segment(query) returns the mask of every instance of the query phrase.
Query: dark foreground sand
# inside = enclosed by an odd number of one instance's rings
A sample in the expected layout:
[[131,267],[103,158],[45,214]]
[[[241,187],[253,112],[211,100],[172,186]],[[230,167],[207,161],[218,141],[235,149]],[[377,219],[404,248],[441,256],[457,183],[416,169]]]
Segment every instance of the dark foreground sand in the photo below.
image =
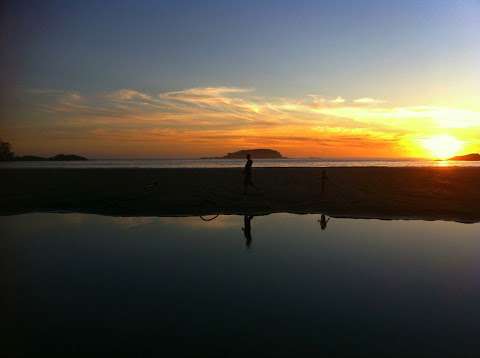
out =
[[264,214],[276,212],[309,213],[323,213],[333,216],[368,218],[412,218],[453,220],[465,222],[480,222],[480,168],[439,167],[434,168],[330,168],[326,169],[328,177],[324,193],[321,192],[321,168],[259,168],[254,170],[254,180],[263,192],[246,196],[242,194],[242,169],[225,169],[0,169],[0,215],[48,211],[69,211],[128,216],[156,216],[227,214]]

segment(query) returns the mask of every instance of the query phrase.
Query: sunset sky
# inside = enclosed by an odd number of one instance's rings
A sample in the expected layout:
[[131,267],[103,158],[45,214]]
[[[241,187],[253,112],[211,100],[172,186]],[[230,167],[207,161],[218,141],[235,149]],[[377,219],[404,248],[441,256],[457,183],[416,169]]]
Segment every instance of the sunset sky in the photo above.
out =
[[480,151],[480,0],[357,1],[353,0],[309,1],[119,1],[6,1],[1,6],[1,95],[0,138],[11,143],[18,154],[50,155],[60,153],[75,153],[94,158],[131,158],[196,157],[220,154],[246,148],[274,148],[291,157],[414,157],[437,158]]

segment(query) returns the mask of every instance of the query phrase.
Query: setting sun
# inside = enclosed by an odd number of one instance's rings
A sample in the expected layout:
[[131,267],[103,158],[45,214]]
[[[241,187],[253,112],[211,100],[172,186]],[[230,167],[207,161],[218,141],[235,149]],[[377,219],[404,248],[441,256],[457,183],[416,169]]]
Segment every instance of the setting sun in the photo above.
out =
[[447,159],[453,156],[459,152],[463,148],[464,142],[459,140],[453,136],[447,135],[439,135],[422,140],[422,144],[425,149],[430,152],[431,156],[437,159]]

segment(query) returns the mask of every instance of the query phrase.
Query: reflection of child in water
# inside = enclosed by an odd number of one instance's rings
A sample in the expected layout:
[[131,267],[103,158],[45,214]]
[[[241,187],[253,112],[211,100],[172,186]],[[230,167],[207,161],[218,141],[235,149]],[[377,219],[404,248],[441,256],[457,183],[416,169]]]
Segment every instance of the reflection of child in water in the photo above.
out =
[[324,214],[322,214],[320,219],[319,221],[321,228],[321,230],[325,230],[327,228],[327,224],[330,219],[329,217],[328,220]]
[[251,234],[251,220],[252,220],[254,216],[250,216],[246,215],[244,217],[244,226],[242,229],[243,232],[246,240],[246,247],[249,248],[251,244],[252,239]]

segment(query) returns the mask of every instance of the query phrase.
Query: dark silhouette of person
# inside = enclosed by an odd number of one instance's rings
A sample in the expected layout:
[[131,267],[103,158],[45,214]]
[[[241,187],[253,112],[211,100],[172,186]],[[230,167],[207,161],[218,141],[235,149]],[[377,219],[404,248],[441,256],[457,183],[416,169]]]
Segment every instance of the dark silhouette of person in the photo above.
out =
[[248,190],[248,187],[251,186],[257,190],[257,188],[254,184],[252,180],[252,168],[253,162],[249,153],[246,157],[247,161],[244,168],[244,195],[246,195]]
[[323,168],[321,178],[321,193],[322,195],[325,191],[326,186],[326,182],[328,179],[325,168],[324,170]]
[[247,248],[251,248],[250,247],[252,241],[251,230],[251,220],[252,220],[254,216],[244,215],[244,226],[242,229],[243,232],[246,240],[245,244]]
[[320,220],[318,220],[319,224],[320,222],[321,230],[326,230],[328,221],[331,219],[329,217],[328,220],[324,214],[322,214]]

